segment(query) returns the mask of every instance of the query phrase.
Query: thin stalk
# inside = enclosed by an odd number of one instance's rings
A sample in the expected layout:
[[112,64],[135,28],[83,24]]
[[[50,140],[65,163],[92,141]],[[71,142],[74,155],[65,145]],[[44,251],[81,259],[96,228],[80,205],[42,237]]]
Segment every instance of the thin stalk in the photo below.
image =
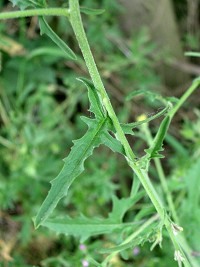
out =
[[0,20],[12,19],[17,18],[27,17],[38,16],[69,16],[69,12],[68,9],[64,8],[41,8],[39,9],[33,9],[16,11],[8,12],[1,12],[0,15]]
[[200,78],[199,78],[195,80],[194,80],[192,84],[188,89],[183,95],[175,106],[169,111],[168,115],[169,115],[171,119],[173,118],[175,114],[187,99],[198,87],[200,84]]
[[[174,234],[172,230],[171,223],[166,213],[162,203],[149,178],[147,174],[135,160],[135,155],[132,150],[126,138],[118,120],[118,119],[110,102],[110,100],[105,89],[96,65],[88,43],[86,35],[83,26],[80,13],[78,0],[69,0],[70,14],[70,21],[78,42],[87,66],[91,77],[95,87],[99,95],[101,102],[109,116],[112,121],[116,131],[116,136],[123,146],[125,150],[126,155],[126,159],[128,163],[140,180],[147,193],[156,209],[161,219],[162,219],[172,241],[176,251],[179,250],[183,253],[181,248],[176,239]],[[186,258],[185,262],[185,266],[190,266],[190,265]]]
[[[157,220],[158,220],[158,216],[156,215],[152,217],[148,220],[138,229],[132,234],[124,240],[121,244],[122,245],[124,245],[130,242],[141,234],[143,231]],[[119,251],[114,251],[116,252],[113,252],[103,261],[102,266],[105,267],[106,267],[109,262],[118,252]]]
[[[164,172],[162,167],[161,162],[159,158],[155,158],[154,161],[158,175],[159,179],[160,179],[161,185],[166,196],[167,202],[173,218],[176,223],[179,224],[179,220],[174,205],[171,194],[169,190]],[[148,123],[142,125],[141,128],[145,135],[146,139],[148,145],[151,146],[153,142],[153,138],[151,133],[149,129]]]

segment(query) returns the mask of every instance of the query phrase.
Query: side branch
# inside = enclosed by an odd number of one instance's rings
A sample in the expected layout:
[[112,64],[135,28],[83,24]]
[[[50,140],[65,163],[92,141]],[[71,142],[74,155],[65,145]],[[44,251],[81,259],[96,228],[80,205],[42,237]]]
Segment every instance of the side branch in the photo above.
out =
[[17,11],[5,12],[0,13],[0,20],[10,19],[17,18],[27,17],[38,16],[69,16],[69,12],[68,9],[60,8],[40,8],[42,9],[37,9],[21,10]]

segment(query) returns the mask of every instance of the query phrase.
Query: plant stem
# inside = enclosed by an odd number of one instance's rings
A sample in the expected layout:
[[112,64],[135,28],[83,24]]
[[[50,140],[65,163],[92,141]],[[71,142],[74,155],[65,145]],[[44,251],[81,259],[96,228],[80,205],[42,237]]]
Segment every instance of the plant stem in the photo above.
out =
[[69,16],[69,12],[68,9],[64,8],[42,8],[40,9],[33,9],[16,11],[8,12],[4,12],[0,13],[0,19],[2,20],[9,19],[26,17],[39,16]]
[[[149,178],[146,171],[143,169],[141,167],[135,159],[135,155],[132,150],[126,138],[118,120],[118,119],[110,102],[110,100],[105,89],[96,65],[88,43],[81,19],[78,0],[69,0],[70,14],[70,21],[78,42],[87,66],[94,85],[97,90],[101,102],[103,107],[104,107],[113,123],[116,131],[116,136],[123,146],[124,147],[126,156],[125,156],[128,163],[140,180],[147,193],[156,209],[166,228],[176,250],[182,251],[180,245],[178,244],[174,234],[172,230],[171,223],[166,213],[162,203]],[[185,262],[185,266],[190,266],[186,258]]]
[[[162,167],[161,162],[159,158],[155,158],[154,161],[156,168],[161,184],[162,187],[164,192],[165,193],[169,208],[172,214],[172,216],[176,223],[179,224],[179,220],[174,205],[171,194],[169,190],[164,172]],[[143,124],[141,127],[141,129],[145,135],[146,136],[146,140],[148,145],[151,146],[153,142],[153,138],[149,129],[148,122],[147,124]]]
[[175,114],[178,110],[183,104],[187,99],[197,88],[200,84],[200,78],[198,78],[194,80],[192,84],[188,89],[183,95],[175,106],[169,111],[168,115],[169,115],[171,119],[173,118]]
[[[143,231],[157,220],[158,220],[158,216],[156,215],[152,217],[148,220],[138,229],[126,239],[120,244],[123,245],[124,245],[130,242],[141,234]],[[102,265],[104,267],[104,266],[106,267],[108,263],[118,252],[119,251],[114,251],[116,252],[113,252],[108,256],[107,257],[103,262]]]

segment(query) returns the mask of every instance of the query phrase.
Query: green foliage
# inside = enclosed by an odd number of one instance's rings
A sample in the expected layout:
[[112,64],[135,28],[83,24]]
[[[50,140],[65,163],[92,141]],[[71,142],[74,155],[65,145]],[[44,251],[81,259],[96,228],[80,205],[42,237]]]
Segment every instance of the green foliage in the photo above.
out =
[[[197,184],[199,169],[199,118],[195,124],[186,120],[181,132],[186,141],[186,146],[181,145],[173,135],[167,134],[167,143],[175,152],[167,158],[171,164],[168,179],[165,180],[168,192],[161,182],[149,187],[150,180],[143,180],[148,169],[151,176],[160,177],[160,171],[149,164],[150,159],[158,160],[162,158],[163,142],[172,118],[171,101],[178,109],[185,99],[165,98],[150,89],[160,87],[160,80],[153,68],[157,61],[156,48],[150,41],[148,31],[144,28],[125,45],[122,34],[118,28],[116,14],[120,14],[120,7],[115,0],[94,2],[81,0],[81,12],[90,16],[84,17],[88,36],[103,78],[113,81],[118,80],[117,86],[124,89],[120,100],[125,106],[116,108],[117,116],[113,113],[112,106],[107,106],[109,99],[101,99],[107,96],[101,87],[95,88],[93,82],[97,80],[98,74],[92,82],[86,78],[78,78],[81,83],[75,81],[75,77],[85,74],[84,62],[62,41],[66,39],[78,56],[78,46],[68,31],[66,22],[61,19],[47,21],[43,17],[39,18],[40,33],[47,36],[30,40],[26,39],[24,31],[28,32],[27,25],[22,21],[19,25],[20,38],[16,34],[13,38],[22,49],[16,57],[11,56],[12,45],[6,50],[4,36],[1,40],[0,47],[3,51],[2,56],[2,67],[0,81],[0,122],[2,126],[0,132],[0,163],[1,167],[0,178],[0,206],[3,214],[19,224],[21,230],[12,236],[18,236],[19,245],[13,251],[13,262],[9,263],[3,257],[2,266],[62,266],[83,266],[89,264],[96,266],[169,266],[176,266],[172,256],[173,248],[169,240],[165,238],[162,251],[155,246],[161,245],[162,237],[169,237],[166,231],[165,225],[177,249],[179,244],[172,232],[168,215],[172,212],[168,196],[173,194],[175,207],[189,245],[183,239],[181,246],[192,263],[189,246],[195,251],[199,250],[198,238],[199,212],[199,188]],[[150,137],[140,130],[144,126],[148,128],[148,124],[164,115],[165,117],[158,127],[155,137],[143,157],[131,158],[125,134],[133,135],[134,143],[130,141],[135,154],[139,155],[144,149],[144,140]],[[156,112],[140,121],[123,123],[132,119],[131,101],[144,95],[146,108],[150,104]],[[47,7],[46,0],[32,1],[13,0],[12,3],[21,9]],[[33,230],[31,219],[38,212],[34,224],[43,226],[36,231]],[[153,100],[160,100],[166,106],[159,110]],[[153,207],[146,195],[156,199],[158,203]],[[87,87],[90,108],[88,113],[88,101],[82,83]],[[130,169],[125,164],[125,159],[138,176],[133,176]],[[32,252],[37,253],[33,260],[28,259]],[[1,26],[3,33],[10,32],[6,27]],[[84,249],[79,249],[79,242],[84,242]],[[55,5],[55,1],[48,1],[49,7]],[[159,198],[168,204],[166,210]],[[139,255],[135,255],[134,249],[140,248]],[[49,191],[49,181],[56,176],[52,183]],[[161,220],[155,214],[155,206],[160,216]],[[60,1],[60,6],[66,7],[64,1]],[[110,89],[110,82],[106,82],[106,88]],[[72,138],[76,140],[70,150]],[[139,187],[146,184],[146,191]],[[80,118],[79,113],[88,115]],[[162,215],[158,208],[161,203]],[[60,160],[64,157],[64,167]],[[52,47],[52,40],[57,46]],[[54,217],[49,217],[54,210]],[[137,127],[139,131],[132,132]],[[150,254],[149,249],[155,249]],[[189,160],[191,153],[194,157]],[[55,236],[52,231],[60,235]],[[96,18],[92,15],[101,15]],[[183,178],[179,180],[180,173]],[[191,215],[190,210],[195,210]],[[115,90],[113,94],[115,100]]]

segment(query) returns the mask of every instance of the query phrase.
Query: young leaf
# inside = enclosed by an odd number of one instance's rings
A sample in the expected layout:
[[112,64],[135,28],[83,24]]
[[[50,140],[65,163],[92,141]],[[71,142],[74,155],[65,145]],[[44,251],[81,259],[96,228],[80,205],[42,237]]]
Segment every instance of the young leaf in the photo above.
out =
[[99,118],[106,117],[105,111],[103,110],[97,90],[94,86],[92,82],[85,78],[81,77],[76,79],[80,81],[87,87],[88,91],[88,95],[90,102],[90,111],[95,114],[95,115],[97,119]]
[[70,153],[67,158],[63,159],[65,163],[61,171],[55,179],[51,183],[51,188],[38,213],[35,220],[35,227],[39,227],[40,224],[47,219],[54,209],[61,198],[67,195],[68,190],[70,186],[77,176],[78,177],[84,170],[84,163],[87,158],[91,155],[95,147],[98,147],[101,143],[101,138],[100,140],[101,133],[104,129],[106,121],[104,117],[102,120],[98,122],[95,120],[89,119],[88,124],[89,128],[85,135],[80,139],[75,141]]
[[133,133],[132,129],[137,127],[143,124],[151,121],[158,118],[159,117],[163,115],[168,111],[170,107],[168,106],[166,107],[159,112],[152,116],[144,120],[139,121],[131,123],[123,124],[125,123],[120,124],[124,132],[124,133],[129,134],[133,134]]
[[162,158],[165,157],[161,154],[158,153],[162,151],[163,151],[162,144],[163,146],[163,141],[169,126],[170,122],[171,122],[171,118],[168,116],[166,116],[163,120],[156,135],[150,148],[144,150],[147,154],[147,158],[150,159],[158,157],[158,158]]
[[80,12],[85,14],[88,15],[99,15],[105,12],[105,10],[103,9],[93,9],[85,7],[80,7]]
[[76,55],[74,53],[67,45],[52,29],[49,25],[44,18],[45,17],[39,17],[39,22],[40,26],[41,34],[47,34],[57,46],[65,52],[68,57],[74,60],[76,60]]

